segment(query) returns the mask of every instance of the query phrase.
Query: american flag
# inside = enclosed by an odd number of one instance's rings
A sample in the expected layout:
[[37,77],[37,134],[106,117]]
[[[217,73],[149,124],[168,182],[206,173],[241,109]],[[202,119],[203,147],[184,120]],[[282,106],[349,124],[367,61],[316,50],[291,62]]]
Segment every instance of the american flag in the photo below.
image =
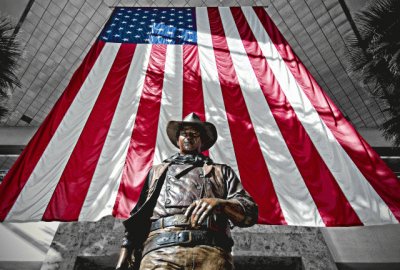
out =
[[400,182],[374,151],[346,120],[294,53],[263,8],[259,7],[203,8],[116,8],[99,37],[74,75],[65,91],[0,186],[0,220],[11,221],[57,220],[62,221],[95,221],[107,215],[126,219],[137,201],[146,175],[150,168],[178,150],[167,140],[165,129],[168,121],[181,119],[192,111],[216,125],[218,132],[218,142],[207,152],[214,161],[230,165],[240,177],[243,184],[259,205],[259,223],[311,226],[344,226],[398,223],[400,219]]

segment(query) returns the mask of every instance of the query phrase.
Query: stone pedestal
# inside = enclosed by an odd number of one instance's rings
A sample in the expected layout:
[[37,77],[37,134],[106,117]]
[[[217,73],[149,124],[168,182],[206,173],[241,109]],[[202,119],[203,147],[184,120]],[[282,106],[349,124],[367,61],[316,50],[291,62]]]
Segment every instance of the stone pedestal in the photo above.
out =
[[[232,233],[235,243],[233,251],[236,269],[240,270],[277,269],[283,270],[290,269],[337,269],[319,228],[299,227],[257,225],[250,228],[235,228]],[[54,269],[67,270],[114,269],[118,256],[122,237],[124,230],[122,222],[111,217],[107,217],[98,222],[83,222],[61,223],[41,268],[41,270],[50,270]]]
[[337,268],[319,228],[309,227],[279,226],[256,225],[250,228],[235,228],[232,233],[235,243],[233,250],[235,265],[237,270],[246,269],[246,270],[277,269],[281,270],[292,269],[302,269],[306,270],[313,269],[322,269],[329,270]]

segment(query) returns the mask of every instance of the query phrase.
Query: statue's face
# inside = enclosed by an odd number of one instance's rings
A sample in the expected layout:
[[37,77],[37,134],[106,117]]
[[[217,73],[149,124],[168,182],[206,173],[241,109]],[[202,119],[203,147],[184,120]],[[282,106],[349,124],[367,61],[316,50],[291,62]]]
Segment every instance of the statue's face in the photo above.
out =
[[201,151],[201,139],[199,130],[195,127],[191,126],[184,126],[179,133],[178,144],[180,151],[181,154],[198,153],[202,152]]

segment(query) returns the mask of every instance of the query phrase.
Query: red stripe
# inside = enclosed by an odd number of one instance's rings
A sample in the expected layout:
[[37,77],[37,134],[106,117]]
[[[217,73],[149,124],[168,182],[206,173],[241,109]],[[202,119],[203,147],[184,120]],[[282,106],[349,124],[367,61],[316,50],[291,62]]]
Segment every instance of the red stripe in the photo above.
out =
[[231,8],[236,24],[244,46],[256,76],[273,115],[277,123],[290,152],[298,168],[326,226],[337,226],[362,225],[362,223],[348,201],[331,173],[322,159],[287,99],[262,53],[257,41],[248,24],[241,8]]
[[199,116],[202,121],[205,121],[205,113],[203,91],[202,86],[202,82],[200,72],[199,58],[198,53],[198,47],[195,45],[184,45],[183,48],[183,114],[182,112],[183,117],[187,116],[189,113],[194,112]]
[[121,94],[129,69],[136,46],[136,44],[122,44],[120,48],[99,95],[76,145],[71,155],[45,212],[42,219],[46,221],[56,220],[61,221],[71,221],[78,220],[81,209],[85,199],[103,147]]
[[98,40],[90,50],[82,63],[72,77],[68,86],[42,124],[20,156],[4,179],[0,187],[0,220],[4,220],[24,187],[34,169],[52,137],[56,131],[66,112],[69,108],[74,99],[101,52],[104,46],[104,42]]
[[292,50],[290,46],[281,34],[263,8],[254,8],[254,10],[281,56],[304,92],[313,105],[321,118],[329,128],[337,140],[378,194],[388,206],[398,220],[400,221],[400,200],[397,198],[400,193],[400,183],[394,174],[381,159],[377,153],[373,150],[344,117],[338,109],[317,83],[315,80]]
[[120,218],[127,218],[139,198],[140,192],[147,174],[152,166],[156,141],[161,102],[166,56],[166,45],[153,45],[150,56],[150,60],[146,74],[143,91],[139,104],[131,140],[129,147],[121,182],[113,211],[114,216]]
[[240,174],[243,185],[253,197],[259,206],[259,222],[269,224],[287,224],[285,220],[264,159],[243,97],[227,44],[223,27],[218,8],[208,8],[208,13],[210,21],[210,26],[218,73],[227,116],[235,153]]
[[[199,60],[198,49],[197,45],[184,45],[183,48],[183,110],[182,116],[184,117],[193,112],[199,116],[202,121],[206,121],[205,114],[204,99],[202,85]],[[202,152],[208,156],[209,154],[209,150]]]

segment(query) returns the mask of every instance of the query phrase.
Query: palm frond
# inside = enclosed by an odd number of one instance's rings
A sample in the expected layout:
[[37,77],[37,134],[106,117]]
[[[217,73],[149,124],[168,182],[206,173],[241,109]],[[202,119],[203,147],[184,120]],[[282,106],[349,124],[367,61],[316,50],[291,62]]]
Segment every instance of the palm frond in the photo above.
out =
[[19,43],[13,33],[14,28],[11,23],[9,19],[5,17],[0,17],[0,119],[7,115],[8,111],[4,104],[5,99],[9,97],[9,90],[13,89],[14,86],[20,86],[20,81],[16,74],[18,67],[18,62],[21,55],[21,51]]
[[0,20],[0,78],[0,94],[3,96],[7,96],[6,88],[12,88],[15,86],[20,86],[20,83],[16,73],[18,66],[18,61],[21,54],[21,50],[18,42],[13,34],[13,27],[8,19],[3,16]]
[[377,99],[384,101],[387,105],[383,112],[389,114],[389,119],[380,127],[385,137],[394,141],[395,145],[400,146],[400,34],[400,1],[396,0],[378,0],[376,1],[371,1],[367,7],[355,15],[355,21],[361,37],[361,40],[354,35],[347,37],[346,42],[348,48],[347,59],[347,70],[352,75],[363,85],[368,87],[369,93]]

